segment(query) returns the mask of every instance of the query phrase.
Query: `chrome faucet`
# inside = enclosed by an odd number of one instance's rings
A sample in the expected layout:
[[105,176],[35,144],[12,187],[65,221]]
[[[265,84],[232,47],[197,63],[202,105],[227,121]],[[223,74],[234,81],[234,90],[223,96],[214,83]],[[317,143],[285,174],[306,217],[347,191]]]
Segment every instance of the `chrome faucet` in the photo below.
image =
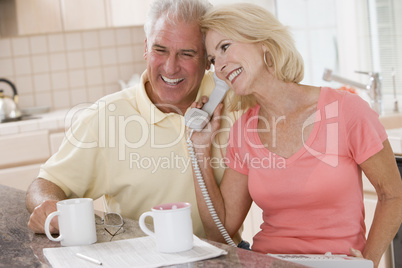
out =
[[374,109],[380,116],[383,112],[382,97],[381,82],[381,78],[379,72],[366,72],[356,71],[356,73],[364,74],[369,75],[369,81],[367,85],[357,82],[332,74],[332,70],[328,69],[324,69],[323,80],[328,81],[334,81],[338,82],[359,88],[367,90],[367,92],[370,98],[370,104],[372,109]]

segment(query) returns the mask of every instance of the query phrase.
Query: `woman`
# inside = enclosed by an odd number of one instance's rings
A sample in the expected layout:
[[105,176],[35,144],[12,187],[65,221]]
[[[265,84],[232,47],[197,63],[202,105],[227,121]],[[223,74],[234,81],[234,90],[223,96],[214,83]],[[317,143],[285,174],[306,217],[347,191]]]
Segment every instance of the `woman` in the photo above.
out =
[[[260,232],[254,236],[252,250],[267,253],[350,254],[371,259],[377,267],[383,253],[400,226],[402,217],[402,184],[384,127],[380,124],[377,114],[359,96],[331,89],[299,84],[303,77],[303,62],[288,31],[274,16],[264,9],[252,4],[235,4],[215,7],[204,16],[201,26],[206,36],[206,46],[209,60],[214,64],[216,75],[230,85],[235,94],[232,108],[248,109],[232,128],[226,158],[227,167],[220,187],[214,180],[211,165],[203,165],[202,174],[218,215],[230,235],[234,234],[241,226],[253,200],[263,211],[263,221]],[[364,214],[361,170],[375,187],[379,198],[373,223],[366,242],[365,235]],[[223,241],[205,205],[197,187],[198,205],[209,239]],[[213,132],[219,128],[221,104],[216,110],[210,128],[214,131],[207,133],[193,133],[191,139],[196,145],[210,143]],[[197,156],[209,160],[210,148],[196,148]],[[193,104],[199,108],[202,102]]]

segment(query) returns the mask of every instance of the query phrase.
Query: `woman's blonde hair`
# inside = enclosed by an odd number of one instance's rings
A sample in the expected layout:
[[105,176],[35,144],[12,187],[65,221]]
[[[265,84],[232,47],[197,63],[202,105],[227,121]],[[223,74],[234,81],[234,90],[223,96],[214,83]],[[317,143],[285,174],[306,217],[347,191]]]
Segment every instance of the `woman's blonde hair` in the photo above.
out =
[[[267,49],[266,55],[272,63],[269,67],[273,67],[275,77],[285,82],[290,82],[299,83],[303,79],[304,71],[303,59],[297,50],[293,39],[288,29],[283,25],[267,10],[257,5],[248,3],[237,3],[228,5],[218,5],[209,10],[202,18],[200,24],[203,33],[206,34],[208,30],[213,30],[237,42],[250,43],[262,43]],[[255,105],[256,101],[251,95],[243,96],[238,96],[232,93],[233,97],[231,105],[231,110],[245,109]]]

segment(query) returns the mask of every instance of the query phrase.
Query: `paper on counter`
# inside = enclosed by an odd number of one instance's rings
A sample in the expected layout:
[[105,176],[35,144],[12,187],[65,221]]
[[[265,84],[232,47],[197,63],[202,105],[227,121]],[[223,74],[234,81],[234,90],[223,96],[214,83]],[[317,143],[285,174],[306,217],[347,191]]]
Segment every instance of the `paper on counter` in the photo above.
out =
[[[188,251],[177,253],[159,253],[156,249],[156,245],[154,239],[149,236],[137,238],[93,244],[92,245],[68,247],[50,248],[43,249],[44,254],[48,260],[52,267],[61,267],[65,268],[72,267],[126,267],[158,267],[166,265],[171,265],[198,261],[216,257],[227,254],[227,252],[199,239],[198,237],[194,236],[194,245],[192,249]],[[94,264],[85,260],[76,257],[76,253],[80,253],[87,256],[102,262],[102,266]]]

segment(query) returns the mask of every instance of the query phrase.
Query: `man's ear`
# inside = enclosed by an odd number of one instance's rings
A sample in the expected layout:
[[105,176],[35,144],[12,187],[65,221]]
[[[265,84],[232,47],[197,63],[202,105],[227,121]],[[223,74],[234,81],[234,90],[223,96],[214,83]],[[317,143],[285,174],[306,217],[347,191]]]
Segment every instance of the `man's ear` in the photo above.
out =
[[145,39],[144,46],[145,44],[144,51],[144,55],[143,56],[146,61],[147,59],[147,55],[148,51],[147,44],[147,39]]

